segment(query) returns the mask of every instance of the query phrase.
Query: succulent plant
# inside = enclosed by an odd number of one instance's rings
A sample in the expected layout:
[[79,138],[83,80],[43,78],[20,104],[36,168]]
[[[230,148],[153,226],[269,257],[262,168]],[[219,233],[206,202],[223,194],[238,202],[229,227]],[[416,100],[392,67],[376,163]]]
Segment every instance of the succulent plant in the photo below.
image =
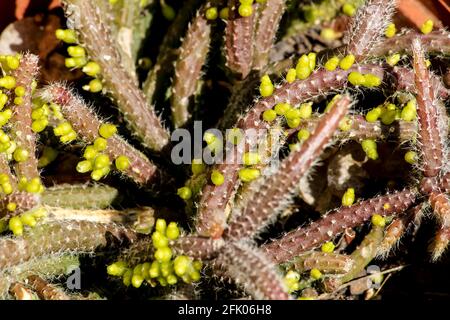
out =
[[[58,28],[53,36],[61,41],[59,50],[67,50],[66,67],[81,74],[73,83],[40,81],[39,57],[29,52],[1,55],[0,102],[0,297],[22,299],[89,299],[134,297],[135,292],[145,292],[145,298],[167,298],[210,299],[208,286],[226,291],[225,297],[267,299],[345,298],[348,284],[362,277],[378,281],[387,270],[367,274],[367,265],[389,256],[411,225],[418,225],[428,209],[439,223],[432,236],[431,257],[437,264],[450,242],[450,214],[447,140],[449,123],[447,113],[450,34],[427,20],[420,30],[398,30],[393,22],[396,6],[392,0],[325,0],[312,2],[275,0],[184,1],[181,6],[155,0],[107,1],[62,0],[68,28]],[[102,274],[79,292],[66,288],[64,282],[74,269]],[[66,174],[65,179],[50,179],[53,172]],[[332,25],[340,20],[344,31]],[[199,122],[209,131],[198,130]]]

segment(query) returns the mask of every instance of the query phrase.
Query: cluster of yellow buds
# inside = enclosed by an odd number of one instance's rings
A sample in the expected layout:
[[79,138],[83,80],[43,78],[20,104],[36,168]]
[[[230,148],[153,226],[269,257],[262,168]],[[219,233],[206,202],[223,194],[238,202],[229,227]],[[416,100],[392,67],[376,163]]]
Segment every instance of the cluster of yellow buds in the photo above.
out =
[[13,192],[13,188],[9,177],[7,174],[3,173],[1,173],[0,176],[0,191],[5,194],[10,194]]
[[303,54],[299,59],[296,66],[296,77],[301,80],[303,80],[309,77],[310,75],[314,70],[316,66],[316,53],[312,52],[308,54]]
[[175,222],[166,223],[165,219],[158,219],[155,226],[155,230],[152,236],[152,241],[155,248],[154,256],[154,260],[137,265],[132,268],[128,266],[126,262],[122,261],[115,262],[107,267],[107,273],[113,276],[122,277],[123,283],[127,286],[131,285],[136,288],[140,287],[144,281],[153,287],[158,284],[162,286],[173,285],[180,279],[186,283],[191,283],[200,280],[200,272],[202,267],[202,263],[184,255],[173,257],[173,252],[169,245],[169,242],[178,238],[180,234],[180,230]]
[[[19,236],[23,235],[24,227],[27,226],[32,228],[36,225],[38,220],[46,216],[46,211],[44,207],[40,207],[27,211],[19,215],[10,218],[8,224],[8,228],[12,231],[15,236]],[[10,211],[14,211],[17,206],[15,203],[9,203],[6,208]]]
[[[82,72],[91,77],[95,77],[89,83],[83,86],[84,90],[92,92],[98,92],[102,91],[103,87],[101,80],[96,77],[101,73],[101,68],[99,64],[93,61],[89,61],[86,54],[86,50],[82,47],[78,45],[68,46],[67,51],[70,57],[65,59],[65,63],[66,67],[72,69],[81,68]],[[56,37],[60,40],[65,42],[69,44],[74,44],[78,42],[75,30],[67,29],[57,29],[55,33]]]

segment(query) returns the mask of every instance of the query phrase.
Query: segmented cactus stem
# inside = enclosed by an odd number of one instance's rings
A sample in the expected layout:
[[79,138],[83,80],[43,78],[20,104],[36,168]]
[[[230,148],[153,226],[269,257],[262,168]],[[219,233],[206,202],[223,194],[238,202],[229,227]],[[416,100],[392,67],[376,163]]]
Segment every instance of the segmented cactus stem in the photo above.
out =
[[275,265],[268,259],[264,255],[260,250],[239,242],[234,242],[224,247],[220,255],[214,262],[215,266],[221,269],[248,293],[256,299],[265,300],[285,300],[289,299],[289,295],[281,277],[278,273]]
[[11,120],[12,126],[12,132],[17,145],[28,153],[26,160],[15,163],[15,166],[16,173],[19,179],[25,177],[28,181],[39,176],[36,154],[36,137],[31,127],[32,121],[31,115],[32,109],[32,95],[33,87],[32,83],[36,80],[39,70],[38,64],[39,60],[38,56],[26,52],[21,58],[19,67],[11,73],[16,80],[16,86],[21,87],[25,89],[25,94],[21,97],[23,102],[19,105],[14,107]]
[[[7,216],[7,217],[14,216],[34,208],[39,205],[41,201],[39,196],[33,193],[23,192],[19,191],[5,196],[0,199],[0,218]],[[8,211],[7,207],[9,203],[13,203],[16,205],[16,209],[13,211]]]
[[326,286],[328,291],[333,291],[341,285],[358,277],[361,273],[366,267],[374,258],[376,256],[378,247],[383,239],[384,229],[383,227],[376,226],[372,226],[372,230],[367,234],[361,243],[358,247],[350,256],[354,262],[353,266],[347,273],[340,277],[332,278],[326,282]]
[[183,236],[176,240],[171,243],[171,246],[175,252],[181,255],[186,255],[191,257],[195,259],[206,260],[212,259],[217,255],[219,251],[226,243],[221,239],[215,240],[210,238],[206,238],[195,236]]
[[[73,128],[82,139],[87,143],[93,143],[96,138],[100,137],[99,128],[103,123],[76,93],[62,84],[58,83],[54,83],[45,87],[41,91],[41,95],[44,100],[55,103],[61,106],[61,111],[66,120],[70,122]],[[117,134],[108,139],[107,143],[107,147],[105,151],[112,160],[122,155],[127,156],[131,165],[123,172],[138,183],[142,184],[149,183],[156,179],[159,173],[157,167],[153,164],[140,152],[133,147]]]
[[253,65],[254,69],[261,70],[267,65],[269,57],[269,53],[274,43],[277,29],[280,21],[286,9],[286,0],[268,0],[261,4],[259,10],[259,15],[257,20],[257,24],[254,37],[254,52]]
[[52,254],[68,252],[77,252],[79,253],[92,252],[98,247],[107,245],[109,235],[113,236],[117,239],[122,240],[126,239],[132,242],[135,238],[135,234],[131,231],[121,226],[114,224],[103,224],[84,221],[72,221],[68,222],[53,222],[42,225],[38,225],[34,228],[30,229],[23,237],[9,238],[4,237],[0,239],[0,269],[6,269],[25,262],[33,258]]
[[247,17],[243,17],[238,13],[239,1],[237,0],[228,0],[229,16],[225,31],[225,51],[226,63],[229,69],[238,74],[243,78],[247,77],[251,70],[254,53],[254,49],[253,45],[254,41],[255,15],[255,9],[259,4],[253,4],[253,9],[254,13]]
[[437,30],[426,34],[420,34],[416,31],[408,31],[404,33],[401,33],[391,38],[386,39],[374,47],[370,52],[370,56],[382,56],[402,52],[412,53],[411,43],[414,39],[418,38],[422,44],[425,51],[430,53],[447,54],[450,52],[450,33],[445,30]]
[[443,152],[444,140],[442,128],[449,124],[439,117],[441,114],[438,108],[434,89],[430,81],[430,73],[426,65],[424,53],[420,40],[416,38],[412,43],[412,48],[414,60],[415,83],[417,90],[417,111],[419,127],[418,131],[422,160],[423,172],[426,177],[432,177],[437,175],[442,168],[444,155]]
[[69,296],[65,293],[63,289],[49,283],[40,277],[35,275],[32,275],[27,278],[27,282],[34,290],[38,295],[40,299],[45,300],[71,300]]
[[384,237],[378,249],[377,257],[378,256],[382,258],[387,258],[388,256],[400,241],[402,236],[406,233],[408,229],[412,224],[419,225],[423,214],[423,204],[419,204],[411,209],[405,214],[397,218],[394,218],[386,229]]
[[63,184],[47,188],[41,196],[41,200],[42,204],[52,207],[61,207],[75,209],[101,209],[109,207],[119,194],[118,190],[107,185],[96,184],[90,185],[79,185]]

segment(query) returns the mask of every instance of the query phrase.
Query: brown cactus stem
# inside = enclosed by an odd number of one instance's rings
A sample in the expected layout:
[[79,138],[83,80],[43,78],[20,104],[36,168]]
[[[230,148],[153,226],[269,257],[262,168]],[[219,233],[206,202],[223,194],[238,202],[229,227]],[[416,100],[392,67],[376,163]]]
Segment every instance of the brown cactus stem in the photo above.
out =
[[248,17],[243,17],[238,14],[239,0],[228,0],[229,16],[225,31],[225,49],[226,63],[229,69],[233,72],[238,74],[245,79],[251,70],[254,52],[253,44],[254,42],[254,37],[255,17],[258,5],[253,5],[253,14]]
[[354,262],[353,266],[346,274],[340,277],[336,278],[329,279],[325,285],[327,290],[333,291],[341,285],[354,279],[357,278],[366,267],[376,256],[378,247],[383,239],[384,227],[372,226],[372,230],[366,235],[362,242],[358,247],[350,256]]
[[352,228],[360,225],[371,218],[372,215],[379,214],[386,216],[390,216],[402,213],[414,204],[418,194],[412,190],[406,189],[404,190],[360,202],[350,207],[343,207],[333,211],[322,218],[306,227],[301,227],[288,233],[281,238],[273,241],[263,246],[263,248],[269,257],[278,263],[283,263],[304,252],[310,250],[319,246],[323,243],[332,239],[337,235],[343,232],[348,228]]
[[415,83],[417,90],[417,111],[419,128],[418,129],[419,140],[421,147],[421,153],[423,172],[426,177],[435,177],[439,172],[443,163],[444,138],[441,128],[449,124],[443,123],[443,119],[439,118],[440,113],[436,102],[435,92],[430,80],[430,73],[426,65],[424,53],[420,40],[416,38],[413,40],[412,47],[414,61]]
[[11,120],[13,137],[16,142],[18,147],[22,148],[28,152],[28,156],[25,161],[17,162],[15,165],[15,170],[19,179],[23,177],[29,181],[34,178],[39,177],[36,153],[36,136],[31,127],[32,121],[31,117],[32,107],[32,83],[37,77],[39,70],[38,64],[39,60],[38,56],[26,52],[21,58],[19,68],[13,71],[12,75],[16,80],[16,87],[23,87],[25,90],[25,94],[22,98],[22,105],[14,106]]
[[186,26],[190,20],[192,14],[202,1],[200,0],[186,0],[167,31],[162,42],[155,64],[148,74],[143,86],[143,91],[149,104],[154,103],[158,95],[165,94],[165,86],[169,76],[173,71],[173,61],[176,59],[177,53],[176,49],[182,36]]
[[185,37],[179,50],[179,56],[176,62],[175,69],[175,74],[172,89],[171,103],[172,105],[172,119],[175,129],[184,126],[190,117],[189,107],[192,103],[192,99],[196,91],[198,82],[201,77],[201,69],[205,62],[209,48],[210,42],[211,26],[208,22],[205,17],[204,9],[201,9],[198,13],[189,27]]
[[423,210],[423,204],[419,204],[411,209],[405,214],[398,217],[392,220],[392,221],[386,229],[384,237],[382,241],[379,246],[377,255],[383,258],[387,257],[399,242],[401,238],[412,224],[418,225],[421,219]]
[[37,300],[38,298],[35,292],[22,283],[17,282],[12,284],[9,290],[9,293],[17,300]]
[[91,253],[98,247],[107,246],[111,235],[118,240],[134,241],[136,237],[135,233],[119,225],[113,224],[103,224],[84,221],[71,221],[69,222],[54,222],[37,226],[31,229],[21,237],[0,239],[0,269],[6,269],[25,262],[37,257],[48,255],[65,253],[63,252]]
[[[243,130],[244,132],[251,129],[258,130],[270,130],[270,125],[262,120],[262,115],[264,111],[274,106],[278,103],[288,103],[292,105],[296,105],[306,100],[324,96],[344,87],[347,85],[347,77],[350,72],[355,71],[365,74],[370,73],[376,75],[381,79],[385,78],[383,69],[376,65],[362,65],[353,67],[348,70],[342,70],[328,71],[322,68],[318,69],[308,78],[304,80],[297,80],[291,83],[285,83],[277,89],[271,96],[259,100],[237,123],[235,127]],[[218,186],[209,183],[203,188],[202,195],[199,206],[199,213],[196,227],[197,232],[203,236],[211,236],[217,238],[221,236],[226,225],[226,221],[225,208],[235,188],[240,166],[240,160],[249,146],[257,145],[259,136],[249,136],[244,139],[229,152],[223,163],[215,166],[214,169],[219,171],[224,177],[224,183]]]
[[260,300],[286,300],[290,298],[281,277],[277,272],[276,266],[259,250],[243,243],[233,242],[225,246],[218,257],[214,262],[215,266],[223,270],[227,276],[231,278],[237,284],[243,287],[244,290],[254,298]]
[[450,243],[450,227],[441,227],[436,233],[434,239],[429,248],[432,254],[432,261],[437,261],[442,255],[447,248],[449,243]]
[[[61,106],[61,111],[67,121],[69,121],[76,132],[86,143],[91,143],[100,136],[98,132],[101,124],[103,123],[85,103],[80,96],[76,94],[70,89],[59,83],[55,83],[42,89],[41,94],[44,100],[55,103]],[[159,173],[157,167],[153,164],[140,152],[133,147],[117,134],[107,140],[107,147],[105,151],[111,159],[115,159],[123,154],[130,159],[130,167],[122,172],[140,184],[150,183],[158,178]]]
[[373,47],[380,42],[386,28],[390,22],[394,13],[395,7],[395,1],[389,0],[369,0],[362,6],[358,10],[353,18],[350,27],[345,36],[344,41],[347,45],[346,52],[354,55],[357,61],[361,61],[366,58]]
[[148,261],[153,257],[154,251],[154,247],[151,238],[150,237],[139,239],[130,245],[129,247],[122,251],[118,258],[119,261],[123,261],[127,263],[127,265],[132,266]]
[[214,239],[195,236],[183,236],[176,240],[172,241],[170,245],[174,252],[180,255],[186,255],[191,257],[195,259],[205,260],[209,260],[213,258],[217,255],[219,251],[226,243],[221,239],[214,240]]
[[[397,141],[404,142],[414,140],[417,130],[416,122],[399,120],[393,124],[388,126],[383,124],[379,121],[371,122],[367,122],[364,116],[360,115],[348,115],[347,117],[351,125],[350,129],[346,131],[337,131],[334,138],[340,140],[354,140],[358,141],[366,139],[372,139],[382,141]],[[314,117],[302,122],[299,127],[288,131],[288,135],[295,134],[299,129],[306,129],[311,133],[316,127],[320,118]]]
[[259,11],[260,11],[255,32],[254,41],[254,49],[253,68],[259,70],[263,69],[267,65],[269,58],[269,53],[274,43],[277,29],[282,16],[286,8],[286,0],[269,0],[260,5]]
[[441,226],[444,227],[450,227],[450,202],[448,197],[446,194],[442,193],[435,192],[431,192],[429,196],[429,201],[435,215],[440,222]]
[[298,187],[300,180],[310,168],[332,137],[340,122],[346,114],[349,108],[351,100],[349,96],[343,96],[328,112],[321,117],[315,130],[311,135],[301,146],[299,150],[291,152],[287,158],[283,160],[279,168],[276,173],[268,177],[247,203],[241,214],[233,217],[224,235],[225,238],[236,239],[240,239],[253,236],[257,231],[264,227],[286,206],[292,195]]
[[311,252],[294,258],[291,262],[286,264],[289,268],[292,268],[301,273],[313,269],[317,269],[325,273],[330,274],[343,274],[348,272],[352,267],[354,262],[350,256],[346,255],[337,253],[315,252]]
[[[0,201],[0,218],[14,216],[20,214],[33,208],[37,206],[40,202],[40,198],[38,195],[26,192],[15,192],[11,194],[4,196]],[[16,203],[16,209],[12,212],[6,209],[9,203]]]
[[79,32],[81,41],[83,45],[87,50],[90,55],[100,66],[102,70],[102,75],[106,88],[114,99],[134,133],[141,139],[144,145],[156,151],[160,151],[169,143],[169,135],[152,107],[147,104],[144,94],[135,86],[134,81],[121,64],[120,55],[111,38],[110,32],[102,22],[101,13],[94,3],[89,1],[75,0],[65,0],[66,15],[68,15],[69,23]]
[[69,296],[60,288],[56,286],[49,283],[40,277],[35,275],[32,275],[27,278],[27,282],[35,291],[38,295],[41,300],[71,300]]
[[440,54],[450,54],[450,32],[443,30],[437,30],[427,34],[421,34],[415,31],[409,31],[384,40],[376,46],[370,51],[370,56],[382,56],[400,52],[404,52],[411,53],[411,44],[413,39],[419,38],[426,52]]

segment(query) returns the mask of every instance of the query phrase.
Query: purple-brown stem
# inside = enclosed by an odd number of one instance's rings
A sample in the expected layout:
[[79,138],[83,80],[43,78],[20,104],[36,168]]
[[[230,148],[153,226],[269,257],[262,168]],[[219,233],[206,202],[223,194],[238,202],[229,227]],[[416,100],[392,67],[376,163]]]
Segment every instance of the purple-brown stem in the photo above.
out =
[[417,192],[407,189],[360,202],[350,207],[343,207],[328,214],[324,217],[306,227],[301,227],[288,233],[281,238],[273,241],[263,246],[266,253],[275,261],[279,263],[287,262],[296,256],[304,252],[319,246],[323,243],[332,239],[337,235],[343,232],[348,228],[352,228],[362,224],[369,219],[375,214],[380,214],[384,216],[389,216],[402,213],[415,203]]
[[233,242],[225,246],[222,250],[220,255],[214,262],[215,266],[223,270],[234,282],[243,287],[245,291],[251,295],[256,299],[263,300],[286,300],[290,298],[281,277],[277,272],[277,268],[270,260],[266,258],[263,252],[246,244],[237,242]]
[[23,87],[25,90],[25,95],[21,97],[22,99],[22,105],[14,106],[11,120],[14,139],[19,147],[27,151],[28,155],[26,161],[17,162],[15,165],[15,169],[18,179],[25,177],[28,181],[39,176],[36,154],[36,136],[31,128],[32,120],[31,116],[32,110],[32,82],[36,80],[39,70],[38,64],[39,60],[38,56],[26,52],[21,58],[19,68],[13,71],[12,75],[16,80],[16,87]]
[[66,6],[66,12],[70,24],[79,32],[82,43],[90,55],[100,66],[102,70],[101,74],[107,88],[135,134],[140,138],[145,146],[157,151],[161,151],[169,142],[169,135],[156,114],[154,108],[148,105],[144,95],[135,84],[134,80],[130,76],[121,63],[120,54],[113,42],[109,31],[106,26],[102,21],[100,9],[91,1],[77,0],[65,0]]
[[417,90],[417,111],[419,127],[418,130],[420,147],[422,160],[423,172],[426,177],[433,177],[437,175],[442,167],[443,157],[443,137],[440,130],[443,125],[439,116],[439,111],[436,102],[435,92],[430,80],[430,73],[426,65],[424,53],[420,40],[416,38],[413,40],[412,47],[414,61],[415,83]]
[[226,63],[229,69],[238,74],[240,74],[241,78],[245,78],[249,73],[252,67],[252,63],[254,52],[253,44],[254,42],[254,37],[255,17],[258,5],[253,5],[253,14],[248,17],[243,17],[238,13],[239,1],[237,0],[228,0],[229,16],[225,31],[225,49]]
[[304,142],[299,150],[291,152],[289,156],[281,163],[280,167],[276,173],[267,178],[250,199],[240,215],[233,217],[225,233],[224,238],[239,239],[251,237],[259,230],[265,226],[286,206],[291,197],[297,190],[300,180],[310,168],[332,137],[340,122],[346,114],[349,108],[351,100],[349,96],[343,96],[332,108],[332,109],[322,116],[310,138]]

